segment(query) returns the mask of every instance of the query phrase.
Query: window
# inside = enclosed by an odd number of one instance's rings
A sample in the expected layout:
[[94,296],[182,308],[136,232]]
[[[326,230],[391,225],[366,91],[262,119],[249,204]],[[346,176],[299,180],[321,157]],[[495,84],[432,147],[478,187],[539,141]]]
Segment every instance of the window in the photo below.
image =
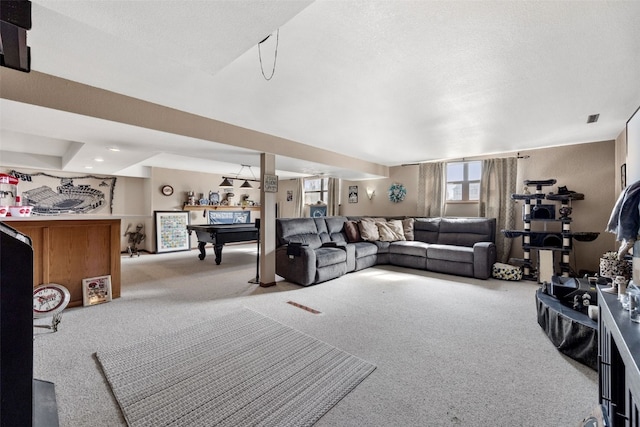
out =
[[447,190],[446,201],[451,202],[478,201],[480,191],[481,165],[481,161],[470,161],[468,162],[457,162],[447,163],[446,174]]
[[328,199],[328,178],[311,178],[304,180],[305,204],[315,204],[319,201],[326,203]]

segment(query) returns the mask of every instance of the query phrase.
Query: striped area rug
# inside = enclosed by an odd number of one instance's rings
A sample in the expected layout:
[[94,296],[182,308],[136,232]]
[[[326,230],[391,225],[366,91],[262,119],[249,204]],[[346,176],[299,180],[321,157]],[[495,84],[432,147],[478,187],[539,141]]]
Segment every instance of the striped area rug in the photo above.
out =
[[375,366],[356,357],[250,310],[245,309],[216,319],[119,349],[97,352],[97,357],[129,426],[307,426],[313,424],[371,373]]

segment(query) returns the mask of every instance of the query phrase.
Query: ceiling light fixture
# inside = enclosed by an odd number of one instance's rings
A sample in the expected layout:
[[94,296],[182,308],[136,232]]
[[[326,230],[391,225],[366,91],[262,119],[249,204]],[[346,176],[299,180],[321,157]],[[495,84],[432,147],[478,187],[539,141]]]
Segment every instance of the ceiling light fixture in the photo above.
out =
[[274,52],[274,58],[272,71],[270,76],[268,78],[265,74],[263,66],[260,45],[270,38],[272,34],[269,35],[259,42],[258,45],[259,58],[261,70],[263,77],[268,81],[272,79],[275,73],[279,41],[279,27],[276,33],[276,44]]
[[121,150],[117,147],[115,146],[114,146],[107,147],[107,150],[114,152],[118,152]]
[[219,186],[219,187],[224,188],[233,188],[233,185],[228,178],[224,177],[222,182]]
[[[233,188],[233,179],[243,179],[244,181],[240,188],[253,188],[249,181],[259,182],[259,181],[254,174],[252,170],[250,165],[241,165],[241,168],[237,174],[235,174],[235,178],[223,176],[223,180],[219,187],[224,188]],[[245,168],[248,168],[251,174],[252,178],[239,178]]]

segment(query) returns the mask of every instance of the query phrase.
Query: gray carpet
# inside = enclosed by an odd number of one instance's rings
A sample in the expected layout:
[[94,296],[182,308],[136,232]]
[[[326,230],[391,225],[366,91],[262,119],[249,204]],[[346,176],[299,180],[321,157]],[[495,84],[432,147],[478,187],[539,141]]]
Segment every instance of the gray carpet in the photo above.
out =
[[276,426],[299,426],[312,425],[372,372],[375,366],[356,357],[250,310],[246,309],[118,349],[97,352],[97,357],[129,426]]

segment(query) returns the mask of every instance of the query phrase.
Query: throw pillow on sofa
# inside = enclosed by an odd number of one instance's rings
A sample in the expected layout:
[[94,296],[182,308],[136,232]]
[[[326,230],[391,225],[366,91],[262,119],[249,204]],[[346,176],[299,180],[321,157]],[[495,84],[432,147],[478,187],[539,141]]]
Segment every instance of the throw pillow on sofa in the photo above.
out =
[[376,222],[375,224],[377,225],[380,237],[379,241],[386,241],[391,242],[395,241],[406,240],[404,234],[402,222],[399,220],[392,220],[385,222]]
[[345,221],[344,226],[344,230],[348,243],[353,243],[362,241],[362,239],[357,221]]
[[414,218],[407,218],[403,220],[402,221],[403,231],[405,239],[408,241],[413,241],[414,239],[414,222],[415,222]]
[[358,226],[360,231],[361,238],[366,241],[378,241],[380,238],[378,227],[374,221],[364,219],[358,222]]

